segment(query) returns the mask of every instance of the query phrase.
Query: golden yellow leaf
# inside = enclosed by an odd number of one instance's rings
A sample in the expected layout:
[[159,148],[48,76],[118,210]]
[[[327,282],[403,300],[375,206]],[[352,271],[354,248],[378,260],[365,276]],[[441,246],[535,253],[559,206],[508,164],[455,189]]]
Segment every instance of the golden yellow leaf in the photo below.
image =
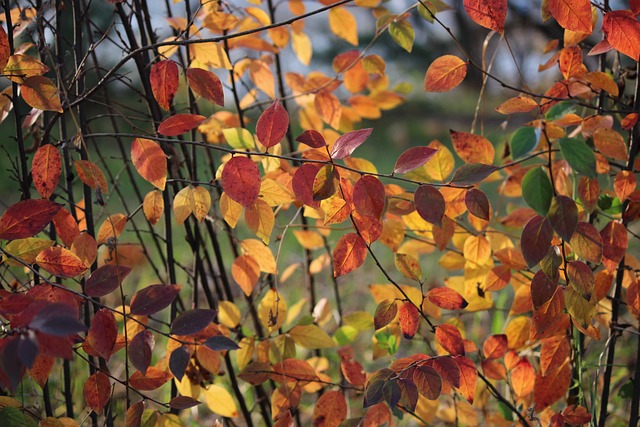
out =
[[201,186],[195,186],[193,189],[193,213],[196,218],[199,222],[202,222],[208,213],[211,207],[211,197],[209,191],[205,188]]
[[228,223],[231,228],[235,228],[240,217],[242,213],[242,205],[228,197],[226,193],[222,193],[220,200],[220,209],[224,220]]
[[238,416],[237,408],[234,400],[230,393],[226,389],[221,386],[216,384],[212,384],[207,388],[201,391],[201,396],[203,396],[206,406],[214,413],[224,417],[234,418]]
[[228,301],[219,301],[218,306],[218,320],[221,324],[230,328],[235,328],[240,322],[242,318],[242,315],[239,308],[232,302]]
[[271,288],[267,292],[261,301],[258,307],[258,313],[260,320],[265,328],[267,328],[270,333],[280,328],[284,323],[287,313],[287,306],[286,302],[282,297],[275,289]]
[[246,239],[241,242],[241,247],[244,253],[252,256],[257,260],[260,270],[261,271],[270,274],[276,274],[276,261],[269,247],[261,241],[254,239]]
[[181,190],[175,195],[173,203],[173,207],[174,217],[177,223],[180,224],[184,223],[184,222],[193,211],[194,203],[194,196],[193,187],[190,185]]
[[358,39],[357,22],[354,16],[344,7],[338,7],[330,10],[328,14],[329,24],[331,31],[337,36],[343,39],[354,46],[358,46]]
[[164,211],[164,202],[162,194],[159,190],[151,190],[145,197],[143,203],[143,211],[148,221],[153,225],[157,224],[161,217]]
[[275,223],[275,216],[270,206],[264,201],[259,199],[245,209],[245,220],[249,229],[257,235],[265,244],[269,243],[271,234]]

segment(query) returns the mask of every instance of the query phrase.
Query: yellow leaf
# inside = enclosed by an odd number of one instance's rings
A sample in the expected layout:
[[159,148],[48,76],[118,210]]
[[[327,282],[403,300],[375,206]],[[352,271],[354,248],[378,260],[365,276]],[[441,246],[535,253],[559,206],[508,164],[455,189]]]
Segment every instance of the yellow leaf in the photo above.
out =
[[271,98],[275,98],[275,82],[273,73],[269,67],[265,62],[258,60],[253,60],[249,68],[249,75],[255,86]]
[[297,344],[308,349],[319,349],[335,347],[336,344],[330,336],[316,325],[312,324],[307,325],[298,325],[289,331],[289,334]]
[[294,230],[294,235],[299,243],[303,248],[311,250],[318,249],[324,247],[324,240],[322,236],[318,233],[313,231],[305,230]]
[[213,412],[221,416],[226,417],[234,418],[238,416],[236,405],[230,393],[224,388],[216,384],[212,384],[207,388],[201,391],[201,393],[208,408]]
[[163,197],[161,192],[157,190],[151,190],[145,197],[143,203],[143,211],[148,221],[153,225],[157,224],[161,217],[164,211],[164,202]]
[[33,108],[41,110],[54,111],[62,113],[63,111],[57,88],[53,82],[49,78],[42,76],[35,76],[26,79],[21,86],[21,93],[25,102]]
[[196,218],[199,222],[202,222],[208,213],[211,207],[211,198],[210,194],[208,190],[201,186],[197,186],[193,188],[193,198],[194,202],[193,207],[193,213]]
[[410,255],[402,253],[397,253],[395,256],[395,265],[398,270],[406,277],[410,279],[415,281],[422,282],[423,278],[422,271],[419,263],[417,259]]
[[286,318],[287,310],[287,304],[280,294],[272,288],[273,289],[269,289],[261,301],[258,308],[258,315],[263,325],[267,328],[270,333],[280,328],[283,324]]
[[329,24],[331,31],[337,36],[343,39],[352,45],[357,46],[358,44],[357,22],[354,16],[344,7],[339,7],[330,10],[328,14]]
[[451,151],[437,140],[432,142],[429,146],[438,150],[429,160],[425,165],[428,175],[433,179],[441,181],[445,181],[451,173],[455,164],[455,160]]
[[239,308],[232,302],[228,301],[219,301],[218,306],[218,320],[221,324],[230,328],[235,328],[240,322],[242,318],[242,315]]
[[240,217],[242,213],[242,205],[229,198],[226,193],[222,193],[220,200],[220,209],[224,220],[228,223],[231,228],[235,228]]
[[[35,261],[38,254],[44,249],[51,247],[55,242],[51,240],[32,237],[29,238],[19,239],[9,242],[4,249],[5,252],[23,261],[28,264],[33,264]],[[3,255],[2,261],[11,266],[21,267],[23,264],[10,258],[6,255]]]
[[178,224],[182,224],[188,217],[193,211],[194,201],[193,186],[187,186],[181,190],[175,195],[173,203],[173,210],[175,219]]
[[249,229],[266,244],[268,244],[270,240],[270,236],[275,223],[275,216],[270,206],[265,201],[258,199],[250,206],[245,210],[245,220]]
[[241,247],[244,253],[251,256],[257,260],[260,270],[261,271],[270,274],[276,274],[276,262],[270,248],[261,241],[254,239],[246,239],[241,242]]
[[208,43],[196,43],[189,46],[192,62],[191,66],[193,67],[206,69],[210,67],[213,68],[223,68],[228,70],[232,70],[232,67],[227,54],[222,43],[210,42]]
[[250,363],[253,357],[255,350],[255,337],[243,337],[239,344],[240,348],[235,352],[236,360],[238,365],[238,369],[241,371]]
[[473,236],[467,238],[464,244],[463,250],[464,258],[471,263],[473,267],[481,266],[487,263],[491,257],[491,248],[487,239],[483,235]]
[[180,395],[195,398],[193,399],[198,399],[201,391],[201,387],[197,384],[193,384],[187,375],[184,375],[181,381],[179,381],[174,377],[174,381],[178,390]]
[[227,142],[232,148],[239,149],[255,149],[255,144],[254,137],[247,129],[238,127],[239,128],[228,128],[221,130]]
[[286,188],[274,180],[269,178],[264,178],[261,183],[259,197],[269,205],[269,206],[274,207],[294,202],[296,197]]
[[293,31],[292,34],[292,46],[293,50],[297,57],[299,61],[305,65],[309,65],[312,56],[313,50],[312,46],[311,41],[307,35],[303,32],[297,32]]

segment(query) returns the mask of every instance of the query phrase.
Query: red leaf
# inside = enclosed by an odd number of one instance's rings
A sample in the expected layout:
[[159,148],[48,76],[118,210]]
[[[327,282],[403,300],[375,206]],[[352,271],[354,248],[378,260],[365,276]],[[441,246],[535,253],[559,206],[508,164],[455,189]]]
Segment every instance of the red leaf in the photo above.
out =
[[448,324],[439,324],[436,329],[436,340],[444,349],[452,355],[465,355],[464,343],[460,331],[454,325]]
[[449,310],[457,310],[467,308],[468,302],[456,291],[447,287],[438,287],[430,290],[426,296],[428,300],[438,307]]
[[559,195],[554,198],[551,204],[551,206],[547,215],[550,223],[553,228],[563,240],[569,241],[573,235],[578,223],[578,209],[576,203],[570,197]]
[[201,402],[191,397],[185,396],[178,396],[170,400],[169,404],[171,408],[177,409],[179,410],[188,409],[195,406],[199,405]]
[[601,235],[594,226],[586,222],[579,222],[570,243],[573,250],[578,256],[586,261],[596,264],[601,264],[603,253],[603,243]]
[[542,347],[540,353],[540,374],[546,376],[555,372],[566,361],[570,354],[570,345],[565,335],[561,335],[545,339],[542,342]]
[[461,186],[475,184],[483,180],[498,169],[494,166],[488,165],[481,163],[471,163],[462,165],[456,169],[451,180],[451,183]]
[[199,68],[188,68],[186,74],[190,89],[197,95],[209,101],[221,106],[224,106],[224,94],[221,82],[217,75],[207,70]]
[[77,276],[83,273],[87,270],[87,267],[79,257],[69,250],[61,247],[50,247],[40,252],[36,258],[36,261],[39,266],[51,274],[64,278],[69,278]]
[[610,221],[600,233],[604,245],[603,250],[604,263],[608,270],[612,271],[613,269],[617,268],[617,264],[621,261],[625,254],[628,247],[628,236],[627,231],[624,225],[617,221]]
[[364,129],[348,132],[338,138],[333,146],[331,157],[334,159],[342,159],[352,154],[354,150],[365,142],[373,131],[372,127]]
[[490,335],[485,341],[483,345],[483,354],[486,359],[497,359],[503,356],[506,352],[508,348],[508,340],[506,334]]
[[557,284],[553,281],[540,269],[534,276],[531,282],[531,296],[534,309],[537,310],[553,297],[557,288]]
[[316,176],[321,167],[317,164],[307,163],[297,169],[292,179],[292,188],[297,198],[304,204],[316,208],[320,207],[320,202],[313,199],[313,184]]
[[559,370],[552,375],[543,376],[540,372],[535,376],[534,391],[534,396],[533,400],[537,410],[543,411],[542,410],[566,396],[567,393],[571,384],[571,368],[569,364],[565,363],[560,370]]
[[155,367],[151,366],[147,369],[145,376],[139,371],[137,371],[129,378],[129,385],[136,389],[146,391],[154,390],[160,387],[171,379],[172,375]]
[[469,212],[473,215],[484,220],[489,221],[490,219],[490,204],[488,199],[485,193],[478,189],[473,188],[468,191],[465,195],[465,204]]
[[167,111],[170,109],[171,103],[178,90],[179,82],[179,72],[177,64],[171,60],[164,60],[153,64],[150,75],[150,81],[153,94],[160,107]]
[[100,267],[92,273],[87,280],[85,286],[85,292],[88,296],[95,297],[100,297],[108,294],[117,289],[130,272],[132,268],[122,265],[118,266],[116,265],[108,264]]
[[344,396],[341,391],[335,390],[326,392],[318,399],[313,414],[313,426],[338,426],[347,418],[347,404]]
[[537,215],[528,221],[523,230],[521,238],[521,248],[523,256],[529,267],[534,266],[546,256],[551,246],[551,242],[553,238],[553,230],[548,219]]
[[131,314],[138,315],[150,315],[155,313],[170,305],[177,296],[180,291],[181,287],[180,285],[165,285],[159,284],[157,285],[151,285],[135,293],[131,300],[130,307]]
[[148,330],[143,330],[134,336],[129,344],[128,351],[128,357],[134,367],[140,371],[144,375],[151,363],[152,353],[155,343],[154,335]]
[[591,5],[589,0],[548,0],[547,6],[550,13],[563,28],[580,33],[587,34],[592,32],[592,20]]
[[431,147],[425,146],[419,146],[410,148],[401,154],[396,161],[394,168],[394,173],[404,174],[421,166],[434,156],[437,150]]
[[448,357],[442,357],[434,358],[429,360],[430,364],[440,375],[444,381],[454,387],[459,388],[461,383],[461,371],[459,366],[457,362],[452,357],[446,356]]
[[0,239],[11,240],[31,237],[44,229],[63,206],[47,200],[29,199],[16,203],[8,208],[0,218]]
[[62,162],[60,154],[57,148],[50,144],[47,144],[40,147],[35,153],[32,164],[32,175],[35,187],[42,198],[49,198],[57,186],[62,170]]
[[334,268],[334,277],[340,277],[356,269],[361,266],[365,259],[367,254],[367,246],[363,239],[356,233],[347,233],[338,242],[334,248],[333,254]]
[[400,327],[402,334],[405,339],[412,339],[418,331],[420,318],[420,314],[417,307],[413,303],[409,301],[403,301],[400,305],[398,311],[398,315]]
[[162,121],[158,127],[158,133],[167,136],[177,136],[190,131],[195,128],[207,118],[203,116],[192,114],[175,114]]
[[111,386],[110,381],[106,374],[100,372],[96,372],[88,378],[83,387],[83,395],[86,402],[93,411],[99,414],[101,413],[108,402],[111,394]]
[[147,181],[159,189],[164,190],[166,185],[167,171],[167,161],[166,156],[159,144],[152,140],[141,138],[137,138],[132,142],[131,149],[131,159],[138,173]]
[[145,409],[145,405],[144,401],[138,401],[127,409],[125,416],[125,427],[140,427],[142,422],[142,417]]
[[385,202],[385,188],[381,181],[377,178],[370,175],[366,175],[359,179],[354,186],[353,199],[354,207],[360,214],[368,217],[379,218],[381,217],[384,210]]
[[414,197],[414,204],[419,215],[425,220],[438,226],[442,226],[442,219],[444,215],[446,207],[445,199],[439,190],[432,186],[428,185],[421,185],[416,191]]
[[608,42],[618,51],[628,56],[635,61],[640,60],[640,43],[637,42],[640,40],[640,24],[632,13],[627,10],[617,10],[605,14],[603,20],[602,29]]
[[289,116],[287,112],[277,99],[276,99],[271,106],[264,111],[259,117],[256,128],[257,139],[267,148],[274,146],[280,142],[286,134],[289,126]]
[[317,131],[312,129],[313,130],[308,130],[304,132],[296,138],[296,141],[303,143],[313,148],[320,148],[327,145],[325,140],[321,133]]
[[0,69],[4,69],[6,65],[11,54],[10,43],[9,45],[8,36],[5,30],[0,25]]
[[118,334],[118,329],[113,311],[103,308],[96,313],[93,318],[86,339],[93,350],[108,362],[114,349]]
[[237,156],[230,159],[225,165],[221,177],[221,181],[223,189],[228,196],[245,207],[252,205],[258,198],[260,190],[261,179],[259,169],[252,160],[246,157]]
[[495,31],[502,34],[504,30],[504,23],[506,19],[507,11],[507,0],[464,0],[464,7],[470,18],[478,24],[484,27]]

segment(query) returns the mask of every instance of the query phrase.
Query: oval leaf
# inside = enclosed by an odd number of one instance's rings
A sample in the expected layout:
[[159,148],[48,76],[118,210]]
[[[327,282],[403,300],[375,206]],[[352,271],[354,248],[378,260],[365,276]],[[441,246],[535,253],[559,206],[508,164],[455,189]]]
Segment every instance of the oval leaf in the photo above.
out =
[[393,172],[396,173],[403,174],[415,169],[423,165],[434,156],[437,150],[431,147],[424,146],[410,148],[401,154],[396,161]]
[[274,146],[282,140],[288,131],[289,123],[289,116],[287,112],[277,99],[276,99],[271,106],[264,111],[259,117],[256,128],[256,133],[259,141],[267,148]]
[[177,296],[180,291],[181,287],[180,285],[166,285],[158,284],[156,285],[151,285],[135,293],[131,300],[130,307],[131,314],[136,315],[150,315],[155,313],[170,305]]
[[36,152],[33,158],[31,171],[35,187],[42,198],[47,199],[51,196],[58,184],[62,169],[62,158],[57,148],[50,144],[47,144],[40,147]]
[[236,156],[229,160],[225,165],[221,175],[221,181],[223,189],[230,198],[245,207],[252,205],[258,198],[260,191],[260,186],[261,182],[259,169],[252,160],[246,157],[242,157]]
[[203,116],[192,114],[175,114],[162,121],[158,127],[158,133],[167,136],[177,136],[192,130],[195,128],[207,118]]
[[446,92],[458,86],[463,81],[466,76],[467,70],[467,63],[456,56],[450,55],[445,55],[436,59],[429,67],[426,73],[424,83],[424,88],[425,92]]
[[0,218],[0,239],[11,240],[31,237],[43,230],[47,226],[62,207],[62,205],[46,200],[28,199],[14,204],[7,209]]

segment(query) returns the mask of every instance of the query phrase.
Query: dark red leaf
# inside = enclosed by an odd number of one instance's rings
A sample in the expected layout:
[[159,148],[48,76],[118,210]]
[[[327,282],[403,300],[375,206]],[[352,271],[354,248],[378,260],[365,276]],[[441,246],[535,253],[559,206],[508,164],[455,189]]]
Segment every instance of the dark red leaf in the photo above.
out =
[[39,199],[30,199],[18,202],[9,207],[0,218],[0,239],[11,240],[31,237],[44,229],[62,207],[62,205],[46,200]]
[[523,256],[529,267],[534,266],[544,258],[549,251],[553,237],[553,230],[548,219],[537,215],[528,221],[523,230],[521,238],[521,248]]
[[135,335],[129,344],[128,353],[129,359],[135,368],[140,371],[144,376],[151,362],[152,353],[155,343],[154,335],[149,330],[144,330]]
[[462,165],[456,169],[450,183],[462,186],[471,185],[480,182],[497,170],[495,166],[479,163],[470,163]]
[[468,191],[465,195],[465,204],[469,212],[473,215],[486,221],[490,220],[490,204],[488,199],[485,193],[478,189],[473,188]]
[[118,334],[118,329],[115,317],[112,311],[105,308],[102,308],[93,317],[86,339],[93,350],[108,362],[114,349]]
[[313,148],[320,148],[327,145],[326,141],[321,133],[315,130],[311,129],[304,132],[296,138],[296,141],[303,143]]
[[85,286],[85,293],[92,297],[100,297],[108,294],[117,289],[130,272],[132,268],[122,265],[107,264],[100,267],[91,274],[87,280]]
[[42,333],[55,336],[68,336],[86,330],[86,326],[78,320],[77,311],[72,307],[67,304],[57,302],[48,304],[38,311],[29,324],[29,327]]
[[209,348],[215,351],[236,350],[240,348],[237,343],[226,337],[221,335],[217,335],[209,338],[205,341],[204,345]]
[[93,411],[100,414],[109,400],[111,395],[111,384],[107,375],[101,372],[96,372],[88,378],[83,387],[83,395],[86,402]]
[[180,285],[165,285],[159,284],[157,285],[151,285],[135,293],[131,300],[130,307],[131,314],[138,315],[150,315],[155,313],[170,305],[177,296],[180,291],[181,287]]
[[316,208],[320,206],[320,202],[313,199],[313,182],[321,166],[317,165],[318,164],[307,163],[298,168],[294,174],[292,181],[292,188],[297,198],[306,205]]
[[185,396],[178,396],[172,399],[171,399],[169,403],[170,407],[176,409],[181,410],[190,408],[199,405],[201,402],[191,397]]
[[578,209],[576,203],[570,197],[559,195],[552,200],[551,206],[547,214],[552,227],[559,236],[566,241],[570,240],[578,224]]
[[359,179],[354,186],[353,199],[354,207],[361,215],[376,218],[381,218],[385,205],[385,188],[381,181],[377,178],[370,175],[366,175]]
[[410,148],[401,154],[396,161],[393,172],[396,173],[403,174],[408,172],[421,166],[434,156],[437,150],[431,147],[425,146],[419,146]]
[[414,201],[417,212],[423,219],[438,226],[442,226],[442,219],[444,215],[446,207],[445,200],[440,191],[434,187],[429,185],[421,185],[416,191],[414,197]]
[[553,281],[541,270],[538,270],[531,281],[531,291],[530,291],[534,309],[537,310],[552,298],[557,288],[557,284]]

